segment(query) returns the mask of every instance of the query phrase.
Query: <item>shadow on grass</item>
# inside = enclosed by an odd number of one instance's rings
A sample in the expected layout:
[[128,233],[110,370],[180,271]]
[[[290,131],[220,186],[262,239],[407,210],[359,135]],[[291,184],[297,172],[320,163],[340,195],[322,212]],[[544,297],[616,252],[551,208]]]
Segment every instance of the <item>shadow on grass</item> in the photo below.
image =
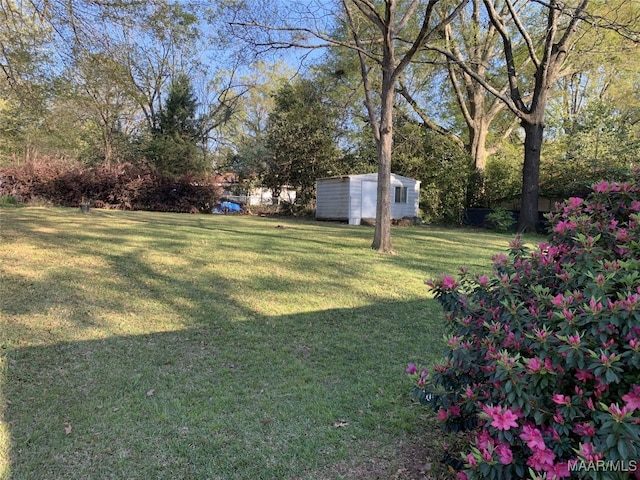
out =
[[8,405],[5,419],[10,427],[10,466],[12,479],[125,478],[203,478],[236,479],[317,478],[317,472],[345,460],[370,456],[387,458],[386,470],[377,478],[390,478],[397,470],[395,447],[420,426],[420,411],[409,401],[409,387],[402,370],[410,359],[436,360],[437,351],[424,351],[417,338],[424,335],[439,338],[442,333],[438,327],[425,331],[424,316],[430,313],[424,302],[409,302],[257,319],[247,322],[208,323],[177,331],[12,349],[8,355],[9,362],[3,389]]
[[[369,249],[371,230],[338,225],[249,219],[95,211],[85,217],[80,212],[25,209],[12,215],[2,232],[10,251],[2,271],[3,316],[9,328],[0,333],[7,363],[2,381],[12,479],[249,479],[392,478],[397,470],[398,446],[421,431],[423,409],[412,405],[403,367],[409,362],[430,363],[440,358],[443,329],[441,309],[427,297],[423,279],[440,271],[455,271],[466,242],[412,229],[393,231],[401,254],[382,257]],[[378,467],[359,476],[332,467],[363,458],[380,458]],[[482,255],[504,240],[485,237],[475,247],[479,265],[488,264]]]

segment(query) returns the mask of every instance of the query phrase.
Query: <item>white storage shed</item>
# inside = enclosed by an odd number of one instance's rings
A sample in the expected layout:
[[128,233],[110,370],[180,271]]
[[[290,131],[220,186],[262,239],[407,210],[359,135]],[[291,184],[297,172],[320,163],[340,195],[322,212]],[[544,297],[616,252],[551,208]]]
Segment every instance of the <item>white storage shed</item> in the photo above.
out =
[[[316,183],[316,218],[320,220],[341,220],[353,225],[360,225],[362,218],[376,219],[377,187],[377,173],[348,175],[318,179]],[[391,219],[400,219],[406,217],[417,217],[419,209],[419,199],[420,181],[391,173]]]

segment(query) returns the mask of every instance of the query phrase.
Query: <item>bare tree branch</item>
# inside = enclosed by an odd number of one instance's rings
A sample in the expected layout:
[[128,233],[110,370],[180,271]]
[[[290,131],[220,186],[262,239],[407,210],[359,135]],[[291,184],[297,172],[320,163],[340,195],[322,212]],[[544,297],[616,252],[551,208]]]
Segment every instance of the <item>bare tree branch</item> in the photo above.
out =
[[[510,95],[507,104],[511,110],[518,115],[527,110],[520,93],[518,84],[515,60],[511,38],[501,15],[496,10],[491,0],[483,0],[490,20],[500,35],[503,41],[504,58],[506,63],[508,80],[510,89]],[[497,97],[502,99],[492,87],[492,90],[487,89]],[[484,85],[487,83],[483,81],[482,84]]]
[[399,87],[397,91],[412,107],[415,113],[419,116],[425,127],[426,127],[433,131],[450,139],[464,149],[464,141],[459,136],[442,126],[433,121],[419,106],[417,102],[409,92],[402,82],[399,82]]
[[366,64],[365,58],[368,56],[364,54],[358,33],[354,27],[354,18],[350,9],[345,0],[343,0],[343,5],[349,20],[350,29],[355,43],[357,47],[356,51],[358,55],[365,97],[365,105],[367,110],[368,116],[376,143],[380,142],[380,126],[375,114],[374,102],[372,96],[372,88],[369,81],[369,70]]
[[534,64],[536,68],[539,66],[540,62],[537,56],[536,49],[532,40],[527,30],[522,23],[517,12],[512,4],[511,0],[505,0],[505,3],[514,22],[518,30],[522,36],[528,49],[529,55]]
[[366,0],[353,0],[354,5],[357,7],[360,12],[382,31],[384,31],[385,27],[385,23],[383,18],[378,14],[375,6],[370,1]]

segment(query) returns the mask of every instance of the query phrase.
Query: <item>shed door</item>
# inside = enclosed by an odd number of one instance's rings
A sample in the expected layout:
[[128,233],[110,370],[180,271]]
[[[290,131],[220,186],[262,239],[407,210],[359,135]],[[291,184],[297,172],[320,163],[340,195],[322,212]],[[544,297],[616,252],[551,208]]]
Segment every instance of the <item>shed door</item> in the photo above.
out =
[[377,182],[373,181],[362,181],[362,193],[361,214],[361,218],[376,218],[377,189]]

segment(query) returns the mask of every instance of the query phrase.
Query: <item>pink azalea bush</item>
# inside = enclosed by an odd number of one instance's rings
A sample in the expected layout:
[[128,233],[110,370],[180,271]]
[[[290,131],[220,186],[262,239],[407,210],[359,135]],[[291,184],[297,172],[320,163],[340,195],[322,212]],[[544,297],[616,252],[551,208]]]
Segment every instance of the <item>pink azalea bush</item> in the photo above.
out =
[[415,378],[414,396],[435,408],[447,431],[470,431],[470,442],[459,463],[459,478],[482,479],[539,478],[629,478],[624,465],[633,471],[640,454],[640,175],[636,173],[630,183],[601,182],[587,199],[570,198],[550,218],[549,240],[528,251],[517,238],[507,254],[493,257],[493,275],[481,276],[462,270],[457,279],[445,275],[428,283],[443,307],[450,332],[444,361],[428,373],[414,366],[407,372]]

